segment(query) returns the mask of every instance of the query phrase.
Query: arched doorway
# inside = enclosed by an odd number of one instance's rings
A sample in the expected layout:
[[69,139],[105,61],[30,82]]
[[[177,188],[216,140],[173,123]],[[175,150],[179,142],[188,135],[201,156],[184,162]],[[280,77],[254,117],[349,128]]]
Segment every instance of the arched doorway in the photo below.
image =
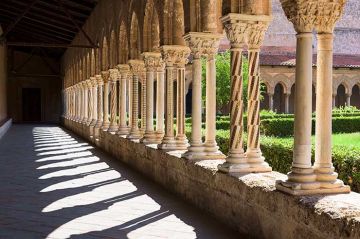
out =
[[283,85],[280,83],[278,83],[275,87],[274,91],[273,102],[274,112],[280,113],[284,113],[285,111],[285,104],[284,89]]
[[360,89],[358,85],[355,85],[352,89],[351,102],[351,106],[354,106],[358,108],[359,110],[360,108]]
[[289,113],[292,114],[295,112],[295,84],[293,84],[291,88],[291,93],[289,97]]
[[345,92],[346,92],[345,88],[343,84],[340,84],[338,87],[337,92],[336,99],[335,103],[336,107],[345,107],[346,103],[346,96]]
[[261,84],[261,96],[260,109],[265,110],[270,110],[269,105],[269,97],[267,88],[266,84],[262,83]]

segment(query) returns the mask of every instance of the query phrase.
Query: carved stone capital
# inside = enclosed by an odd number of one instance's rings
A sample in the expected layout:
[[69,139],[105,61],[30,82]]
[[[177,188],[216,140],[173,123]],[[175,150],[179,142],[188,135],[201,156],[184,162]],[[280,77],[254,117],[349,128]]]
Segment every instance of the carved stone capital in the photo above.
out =
[[110,77],[110,72],[108,71],[101,71],[101,76],[105,84],[106,83],[107,83]]
[[258,22],[256,22],[248,23],[248,25],[246,33],[246,42],[250,50],[251,49],[259,49],[263,42],[265,35],[266,30],[268,29],[269,23],[270,22],[263,21],[265,22],[260,21]]
[[144,71],[145,64],[144,63],[142,60],[129,60],[129,63],[132,74],[142,74]]
[[224,25],[227,36],[230,42],[232,48],[243,48],[245,44],[250,45],[254,47],[261,44],[263,40],[265,32],[267,29],[269,24],[272,19],[272,16],[262,15],[251,15],[230,13],[222,18],[222,21]]
[[88,89],[92,87],[92,81],[90,78],[86,80],[86,88]]
[[111,69],[109,70],[110,76],[110,80],[113,81],[117,81],[119,78],[119,73],[118,69]]
[[100,75],[95,75],[95,77],[97,81],[98,85],[103,85],[104,82],[102,76]]
[[191,50],[192,55],[193,54],[194,58],[199,58],[202,56],[214,55],[217,54],[220,42],[221,37],[223,36],[220,34],[209,33],[197,32],[190,32],[184,36],[185,42],[186,40],[187,45]]
[[280,0],[283,9],[288,20],[292,22],[296,31],[299,33],[310,32],[312,32],[314,28],[316,15],[317,7],[319,1],[317,0]]
[[130,73],[130,66],[127,64],[119,64],[118,66],[117,64],[117,68],[119,72],[119,75],[120,73],[122,79],[126,79]]
[[316,14],[315,26],[316,30],[320,33],[332,33],[334,29],[335,24],[339,19],[343,13],[344,7],[346,0],[335,0],[333,1],[319,1],[318,3],[317,16]]
[[91,86],[94,87],[98,86],[97,85],[97,81],[96,77],[90,77]]
[[186,63],[187,65],[189,54],[190,56],[190,48],[186,46],[176,45],[165,45],[161,46],[161,52],[166,66],[171,66],[169,67],[176,65],[181,66],[185,66]]
[[161,57],[161,53],[155,52],[145,52],[141,55],[143,55],[145,66],[148,71],[155,71],[155,69],[163,67],[164,63]]

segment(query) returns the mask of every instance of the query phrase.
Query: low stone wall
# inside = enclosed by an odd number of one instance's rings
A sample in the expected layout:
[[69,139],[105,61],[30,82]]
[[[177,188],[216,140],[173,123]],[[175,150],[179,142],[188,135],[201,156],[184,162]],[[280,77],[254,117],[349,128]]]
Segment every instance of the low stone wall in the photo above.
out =
[[178,157],[182,152],[165,152],[157,149],[153,146],[146,146],[140,143],[130,141],[110,133],[102,131],[99,132],[99,138],[95,140],[91,135],[92,131],[87,127],[65,119],[64,123],[66,127],[99,147],[133,168],[141,172],[150,178],[189,202],[206,211],[233,228],[253,238],[272,238],[276,239],[305,238],[360,238],[360,194],[354,193],[340,195],[318,196],[309,196],[297,197],[288,195],[275,190],[275,181],[287,177],[277,172],[258,174],[234,175],[219,173],[216,166],[224,160],[209,160],[194,162]]

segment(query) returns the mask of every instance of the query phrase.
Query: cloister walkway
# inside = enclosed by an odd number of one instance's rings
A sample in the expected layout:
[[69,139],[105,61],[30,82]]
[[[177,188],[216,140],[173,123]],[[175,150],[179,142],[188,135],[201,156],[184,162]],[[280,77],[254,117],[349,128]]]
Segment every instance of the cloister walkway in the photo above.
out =
[[120,163],[114,161],[104,153],[59,127],[55,126],[33,125],[14,125],[0,142],[0,238],[4,239],[9,238],[74,238],[177,238],[239,238],[236,233],[207,215],[181,201],[175,197]]

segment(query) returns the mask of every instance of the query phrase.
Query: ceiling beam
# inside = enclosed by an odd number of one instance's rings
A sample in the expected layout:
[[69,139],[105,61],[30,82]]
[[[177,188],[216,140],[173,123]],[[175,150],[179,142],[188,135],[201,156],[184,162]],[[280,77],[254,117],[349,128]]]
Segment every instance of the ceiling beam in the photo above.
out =
[[37,29],[36,30],[40,31],[40,33],[49,35],[50,36],[57,37],[57,38],[71,42],[73,39],[75,35],[76,34],[64,33],[57,30],[54,30],[45,26],[39,25],[41,24],[36,24],[25,21],[23,21],[21,25],[24,26],[26,25],[27,26],[31,27],[31,30]]
[[96,47],[89,45],[84,45],[66,44],[62,44],[44,43],[40,43],[22,42],[7,42],[7,45],[10,46],[34,47],[53,48],[96,48]]
[[62,9],[68,17],[73,23],[79,31],[81,31],[90,44],[90,45],[95,46],[96,46],[92,40],[84,30],[75,22],[70,13],[64,5],[62,1],[63,0],[57,0],[57,1]]
[[64,41],[70,43],[72,39],[61,37],[62,36],[52,34],[42,30],[40,30],[36,28],[31,28],[31,29],[25,26],[17,27],[16,31],[18,31],[18,29],[26,30],[37,33],[37,35],[43,36],[42,35],[46,36],[54,41]]
[[6,36],[16,25],[28,12],[37,1],[38,3],[38,0],[34,0],[30,2],[22,13],[18,15],[16,19],[15,18],[14,22],[9,25],[6,29],[1,36],[2,39],[5,39]]
[[29,17],[24,17],[24,19],[30,20],[30,21],[38,23],[44,25],[54,28],[61,30],[65,32],[68,32],[72,34],[76,35],[77,31],[74,31],[70,30],[67,28],[62,27],[55,24],[50,23],[45,21],[43,21]]

